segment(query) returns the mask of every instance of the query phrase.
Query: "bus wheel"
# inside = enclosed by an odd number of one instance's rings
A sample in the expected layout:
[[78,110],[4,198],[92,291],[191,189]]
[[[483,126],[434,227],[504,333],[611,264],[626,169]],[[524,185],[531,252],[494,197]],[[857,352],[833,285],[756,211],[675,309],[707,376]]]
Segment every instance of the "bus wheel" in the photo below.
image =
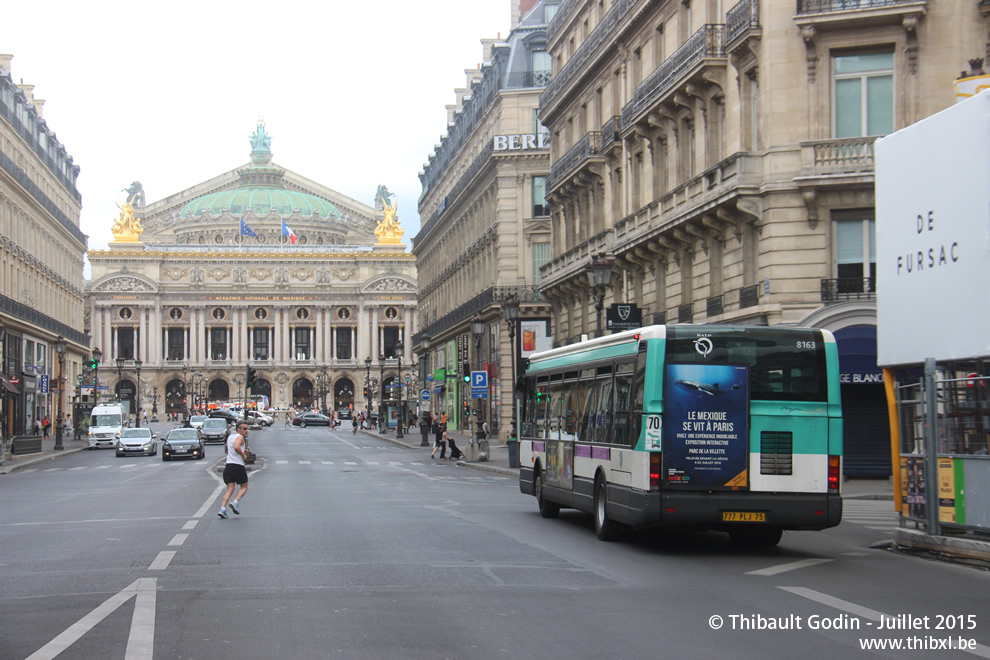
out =
[[775,546],[780,542],[783,529],[767,527],[765,528],[729,530],[730,539],[735,545],[746,548],[766,547]]
[[615,522],[608,519],[607,514],[606,488],[604,479],[600,478],[596,481],[594,495],[594,514],[595,530],[599,539],[603,541],[611,541],[616,539],[618,534],[618,526]]
[[560,508],[559,504],[546,500],[543,495],[542,488],[542,475],[538,472],[535,477],[534,482],[534,493],[537,499],[540,513],[543,518],[555,518],[559,515]]

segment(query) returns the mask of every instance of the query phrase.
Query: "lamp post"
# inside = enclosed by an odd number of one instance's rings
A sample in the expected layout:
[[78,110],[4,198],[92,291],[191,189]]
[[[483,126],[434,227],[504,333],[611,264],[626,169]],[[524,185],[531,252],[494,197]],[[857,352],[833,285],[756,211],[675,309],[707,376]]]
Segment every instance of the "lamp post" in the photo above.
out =
[[157,392],[158,388],[156,384],[153,388],[152,399],[153,397],[152,416],[152,422],[158,422],[157,415],[158,411],[157,406]]
[[395,347],[398,363],[398,373],[397,380],[399,396],[399,413],[397,423],[396,439],[403,438],[403,425],[405,418],[404,398],[403,395],[404,389],[402,381],[402,353],[405,347],[400,339]]
[[516,411],[517,407],[516,398],[516,353],[515,349],[516,345],[515,339],[519,313],[519,300],[514,296],[503,303],[502,308],[504,318],[506,322],[510,344],[511,388],[511,400],[510,431],[509,437],[514,439],[517,438],[516,418]]
[[385,355],[381,354],[379,357],[380,373],[380,388],[379,411],[379,430],[380,434],[385,434],[387,427],[387,420],[384,403],[384,394],[385,390],[384,379]]
[[[429,358],[428,351],[430,344],[430,338],[427,334],[422,336],[421,343],[422,348],[420,374],[422,377],[422,382],[421,389],[427,389],[428,379],[432,380],[432,375],[427,374],[429,364],[428,363]],[[430,414],[420,415],[421,437],[421,446],[425,447],[429,446],[430,418]],[[427,413],[431,413],[432,407],[432,391],[431,396],[427,406]]]
[[137,376],[137,381],[135,389],[135,426],[140,426],[142,417],[141,398],[142,383],[141,378],[141,372],[143,361],[139,358],[135,360]]
[[60,334],[55,341],[55,346],[59,368],[57,381],[58,387],[56,402],[56,413],[57,417],[56,421],[55,450],[59,451],[64,449],[63,444],[64,418],[62,404],[64,389],[63,383],[65,363],[65,353],[68,343]]
[[98,347],[94,347],[92,350],[94,384],[94,405],[98,405],[99,401],[99,388],[98,371],[102,358],[102,350]]
[[84,375],[80,373],[77,377],[78,391],[78,395],[76,398],[75,413],[73,416],[73,439],[77,441],[80,439],[79,421],[76,416],[80,414],[79,409],[81,405],[82,391],[82,387],[85,379]]
[[372,409],[372,403],[371,398],[372,394],[370,374],[370,370],[372,361],[370,357],[366,357],[364,361],[366,367],[365,392],[366,407],[367,408],[369,416]]
[[118,401],[122,400],[121,399],[121,390],[122,372],[124,360],[119,356],[115,361],[118,373],[118,380],[116,386],[116,396]]
[[[475,367],[477,371],[481,371],[481,348],[482,340],[485,329],[485,320],[479,311],[471,321],[471,327],[475,345]],[[482,413],[483,401],[479,398],[477,404],[474,423],[476,440],[484,440],[484,434],[482,420]]]
[[592,256],[592,260],[586,272],[591,285],[595,303],[597,329],[596,336],[602,336],[601,314],[605,295],[605,291],[611,280],[612,264],[612,260],[600,253]]

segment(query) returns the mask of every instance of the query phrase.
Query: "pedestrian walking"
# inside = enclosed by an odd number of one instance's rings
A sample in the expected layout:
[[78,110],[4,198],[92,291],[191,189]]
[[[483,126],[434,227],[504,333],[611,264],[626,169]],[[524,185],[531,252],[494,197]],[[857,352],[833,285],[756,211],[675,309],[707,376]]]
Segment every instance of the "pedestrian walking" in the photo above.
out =
[[483,421],[482,426],[483,437],[486,441],[488,438],[489,430],[487,421]]
[[291,420],[295,417],[295,413],[294,409],[290,407],[290,409],[286,411],[285,426],[290,426]]
[[[247,458],[246,443],[249,433],[248,422],[242,421],[237,424],[237,432],[227,438],[226,444],[227,454],[223,477],[226,489],[218,515],[222,519],[226,519],[228,502],[233,513],[239,515],[240,501],[248,490],[248,479],[245,464]],[[234,492],[235,485],[239,486],[239,491],[235,499],[230,499]]]
[[359,419],[356,417],[352,417],[352,434],[356,435],[359,425]]
[[440,450],[440,455],[439,460],[444,460],[445,458],[446,445],[444,436],[446,435],[445,426],[435,421],[432,428],[435,438],[433,451],[431,453],[431,459],[433,459],[437,451]]

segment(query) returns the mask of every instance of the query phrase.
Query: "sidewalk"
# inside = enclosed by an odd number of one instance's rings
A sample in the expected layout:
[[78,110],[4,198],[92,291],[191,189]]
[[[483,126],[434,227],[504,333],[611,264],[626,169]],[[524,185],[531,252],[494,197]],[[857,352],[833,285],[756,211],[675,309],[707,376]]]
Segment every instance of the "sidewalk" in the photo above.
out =
[[[489,442],[489,457],[487,461],[471,462],[463,460],[453,462],[457,466],[492,472],[518,479],[519,475],[519,468],[509,468],[508,445],[495,438]],[[434,437],[433,433],[428,434],[428,447],[421,446],[421,433],[418,426],[412,434],[404,434],[404,438],[398,439],[394,430],[390,430],[383,435],[376,429],[371,430],[361,429],[361,433],[376,437],[385,439],[393,443],[409,448],[422,450],[425,459],[429,460],[428,455],[432,452]],[[448,431],[448,435],[452,437],[458,448],[466,454],[471,435],[467,433],[456,431]]]

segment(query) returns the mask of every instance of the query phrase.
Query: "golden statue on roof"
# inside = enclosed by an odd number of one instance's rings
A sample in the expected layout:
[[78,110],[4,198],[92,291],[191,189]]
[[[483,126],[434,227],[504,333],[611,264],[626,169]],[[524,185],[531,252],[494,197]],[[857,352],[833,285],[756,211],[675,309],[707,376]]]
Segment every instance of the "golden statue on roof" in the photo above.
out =
[[143,228],[140,223],[140,219],[134,216],[133,197],[122,205],[116,204],[121,210],[120,216],[114,223],[111,228],[114,238],[114,242],[121,243],[138,243],[143,232]]
[[389,204],[387,199],[382,199],[382,210],[384,215],[383,220],[379,222],[374,232],[378,240],[378,244],[399,245],[404,231],[396,220],[397,208],[397,202]]

